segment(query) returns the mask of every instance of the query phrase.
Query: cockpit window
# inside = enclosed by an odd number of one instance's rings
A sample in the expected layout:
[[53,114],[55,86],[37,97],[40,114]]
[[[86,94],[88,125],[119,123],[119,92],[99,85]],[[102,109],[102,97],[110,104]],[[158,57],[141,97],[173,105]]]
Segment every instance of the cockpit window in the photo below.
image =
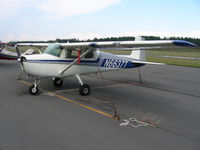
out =
[[90,51],[86,56],[85,54],[85,58],[93,58],[94,56],[93,51]]
[[57,57],[61,57],[60,56],[62,52],[63,48],[61,45],[62,44],[49,44],[49,46],[45,49],[44,53],[52,55]]
[[[70,49],[72,50],[67,50],[67,53],[66,58],[69,58],[74,59],[78,58],[78,51],[76,50],[74,50]],[[90,52],[86,55],[83,57],[87,59],[95,57],[94,56],[93,51]],[[82,54],[86,51],[81,51],[81,55]]]

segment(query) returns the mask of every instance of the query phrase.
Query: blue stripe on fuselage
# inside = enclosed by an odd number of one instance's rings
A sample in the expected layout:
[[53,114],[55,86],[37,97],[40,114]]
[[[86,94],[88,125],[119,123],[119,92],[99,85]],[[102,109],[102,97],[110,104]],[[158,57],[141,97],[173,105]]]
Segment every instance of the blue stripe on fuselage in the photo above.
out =
[[[80,61],[80,65],[90,65],[99,64],[100,67],[113,68],[134,68],[143,66],[146,64],[136,63],[135,63],[131,61],[122,60],[108,59],[102,59],[98,58],[97,60],[82,60]],[[75,60],[27,60],[27,62],[31,62],[40,63],[40,62],[45,63],[71,63]]]
[[[27,62],[51,62],[60,63],[58,62],[63,63],[71,63],[75,60],[27,60]],[[79,62],[84,63],[98,63],[100,59],[99,57],[97,60],[82,60]]]

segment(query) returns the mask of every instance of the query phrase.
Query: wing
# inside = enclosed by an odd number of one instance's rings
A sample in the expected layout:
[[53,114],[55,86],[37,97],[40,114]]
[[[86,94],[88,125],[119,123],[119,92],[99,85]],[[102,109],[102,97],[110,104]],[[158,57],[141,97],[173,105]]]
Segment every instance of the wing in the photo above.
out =
[[[140,48],[145,49],[151,49],[158,48],[156,49],[163,48],[170,48],[189,47],[194,47],[198,46],[190,42],[181,40],[154,40],[152,41],[121,41],[103,42],[86,42],[68,43],[59,43],[59,44],[67,49],[68,48],[95,48],[113,50],[113,49],[118,50],[131,50]],[[51,43],[19,43],[18,46],[31,46],[42,47],[46,47]]]
[[104,48],[108,48],[106,49],[113,48],[111,49],[115,48],[117,49],[124,48],[131,48],[136,49],[141,48],[145,49],[164,48],[170,48],[187,47],[194,47],[198,46],[190,42],[181,40],[156,40],[154,41],[127,41],[103,42],[92,42],[74,43],[65,43],[61,45],[64,47],[91,47],[103,49]]
[[[78,49],[96,48],[104,50],[126,50],[143,49],[153,49],[168,48],[172,48],[191,47],[196,47],[198,46],[190,42],[181,40],[153,40],[151,41],[120,41],[102,42],[86,42],[68,43],[58,43],[62,46],[67,49],[70,48],[80,48]],[[31,46],[42,47],[46,47],[51,43],[19,43],[18,46]]]
[[50,44],[52,43],[17,43],[16,45],[21,47],[22,46],[28,46],[41,47],[46,47]]

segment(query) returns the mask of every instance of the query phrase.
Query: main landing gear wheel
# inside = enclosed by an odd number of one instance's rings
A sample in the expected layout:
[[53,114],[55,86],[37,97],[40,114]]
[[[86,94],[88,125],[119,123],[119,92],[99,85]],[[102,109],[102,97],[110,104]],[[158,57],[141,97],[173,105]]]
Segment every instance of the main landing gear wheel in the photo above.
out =
[[90,87],[86,84],[84,84],[80,86],[79,91],[80,95],[85,96],[89,95],[90,93]]
[[57,87],[62,87],[63,83],[63,80],[59,78],[55,78],[53,81],[54,86]]
[[29,87],[29,93],[32,95],[37,95],[39,92],[39,90],[37,86],[33,85]]

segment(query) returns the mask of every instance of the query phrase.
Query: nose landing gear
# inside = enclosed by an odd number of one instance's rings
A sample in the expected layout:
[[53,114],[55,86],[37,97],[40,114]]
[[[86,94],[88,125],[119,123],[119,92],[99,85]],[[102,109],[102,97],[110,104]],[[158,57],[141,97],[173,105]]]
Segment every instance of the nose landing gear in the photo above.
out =
[[29,93],[32,95],[37,95],[39,93],[39,89],[37,85],[39,81],[40,80],[36,79],[35,80],[33,85],[29,87]]

